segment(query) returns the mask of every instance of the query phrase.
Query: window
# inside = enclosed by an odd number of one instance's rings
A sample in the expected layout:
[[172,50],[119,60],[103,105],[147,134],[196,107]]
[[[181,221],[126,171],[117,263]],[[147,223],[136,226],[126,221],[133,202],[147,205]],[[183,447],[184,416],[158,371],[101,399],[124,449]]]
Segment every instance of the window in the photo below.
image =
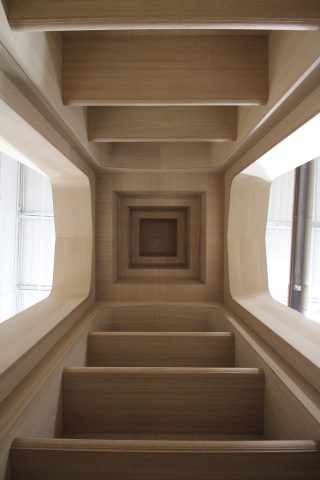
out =
[[[294,229],[299,227],[294,227],[294,215],[298,213],[294,211],[294,194],[297,182],[295,169],[277,178],[272,184],[270,195],[266,238],[269,289],[271,295],[280,302],[295,308],[294,303],[290,297],[290,290],[301,292],[303,286],[295,283],[292,270],[294,268],[293,259],[297,255],[293,241]],[[307,295],[306,304],[302,311],[309,317],[320,322],[320,158],[313,161],[309,189],[311,188],[311,198],[310,211],[312,215],[312,222],[309,226],[310,230],[309,234],[301,247],[306,258],[305,265],[298,265],[298,269],[306,269],[306,281]]]
[[311,318],[320,321],[320,157],[315,162],[315,174],[314,197],[313,206],[312,227],[311,244],[310,267],[309,279],[308,302],[308,306],[307,315]]
[[52,193],[50,183],[47,177],[0,152],[0,321],[3,321],[45,298],[50,294],[52,287],[55,235]]
[[294,186],[295,174],[294,170],[292,170],[274,180],[271,187],[266,235],[266,245],[269,286],[270,294],[281,303],[288,305],[288,296],[290,277],[291,247],[293,212]]

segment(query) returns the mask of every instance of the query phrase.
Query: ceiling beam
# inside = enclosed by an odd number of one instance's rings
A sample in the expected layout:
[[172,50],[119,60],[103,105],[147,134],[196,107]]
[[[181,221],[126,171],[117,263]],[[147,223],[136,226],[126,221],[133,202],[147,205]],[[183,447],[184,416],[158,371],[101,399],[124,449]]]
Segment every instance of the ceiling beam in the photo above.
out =
[[88,140],[96,142],[133,142],[138,141],[142,142],[175,141],[231,141],[236,139],[237,133],[237,107],[208,107],[88,107]]
[[43,30],[80,30],[141,29],[160,28],[167,29],[174,28],[191,29],[195,28],[224,29],[318,29],[320,24],[320,7],[319,0],[225,0],[221,1],[205,0],[89,0],[8,0],[9,8],[9,18],[11,26],[16,29]]
[[266,103],[268,96],[268,36],[260,36],[172,35],[151,34],[147,36],[136,34],[119,34],[105,32],[65,33],[62,49],[62,96],[65,104],[94,106],[109,105],[254,105]]

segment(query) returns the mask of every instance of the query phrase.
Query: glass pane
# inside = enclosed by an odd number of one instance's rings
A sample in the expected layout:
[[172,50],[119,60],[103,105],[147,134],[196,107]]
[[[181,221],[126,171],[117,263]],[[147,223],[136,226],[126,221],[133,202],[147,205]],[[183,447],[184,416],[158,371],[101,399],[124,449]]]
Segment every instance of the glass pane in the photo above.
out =
[[40,301],[50,294],[52,286],[55,240],[55,232],[51,186],[48,178],[5,155],[0,152],[0,322],[9,318],[18,312]]
[[291,245],[294,184],[294,171],[291,171],[277,178],[272,184],[270,194],[268,217],[266,233],[266,243],[268,272],[269,290],[273,298],[286,305],[288,304],[288,291],[290,275],[290,267]]

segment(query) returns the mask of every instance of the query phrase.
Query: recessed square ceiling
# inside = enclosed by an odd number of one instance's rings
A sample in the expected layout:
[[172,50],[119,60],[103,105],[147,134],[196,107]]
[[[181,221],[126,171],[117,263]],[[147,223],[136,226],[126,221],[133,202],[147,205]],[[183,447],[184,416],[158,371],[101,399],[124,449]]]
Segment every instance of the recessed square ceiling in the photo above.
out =
[[118,227],[117,280],[125,280],[132,281],[132,279],[147,280],[162,279],[162,281],[179,282],[201,279],[201,219],[203,213],[201,209],[201,194],[187,195],[182,194],[178,195],[155,195],[149,194],[117,195],[117,209],[115,209],[115,221]]
[[141,257],[176,257],[178,250],[177,233],[178,223],[177,219],[161,218],[156,219],[150,218],[141,218],[139,221],[139,252]]

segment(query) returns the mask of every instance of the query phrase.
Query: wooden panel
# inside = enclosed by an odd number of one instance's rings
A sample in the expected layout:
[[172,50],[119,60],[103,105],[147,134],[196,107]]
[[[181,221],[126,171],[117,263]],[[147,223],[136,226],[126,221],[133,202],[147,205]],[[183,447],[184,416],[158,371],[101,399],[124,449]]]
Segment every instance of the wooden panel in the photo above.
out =
[[79,480],[147,480],[158,478],[164,480],[180,479],[189,480],[224,480],[228,479],[239,480],[318,480],[320,474],[319,447],[313,441],[229,442],[129,441],[57,440],[51,439],[25,440],[14,441],[11,453],[12,480],[57,480],[71,480],[75,477]]
[[109,143],[110,151],[110,158],[109,165],[116,168],[132,171],[154,170],[158,171],[160,170],[173,172],[188,169],[192,171],[201,170],[213,171],[212,162],[212,142],[119,142],[117,143]]
[[69,144],[77,146],[82,157],[94,166],[106,163],[107,152],[105,146],[98,145],[88,142],[86,124],[86,108],[73,109],[65,107],[62,102],[61,95],[61,33],[43,33],[31,34],[27,32],[22,32],[18,35],[12,31],[7,21],[6,14],[4,9],[6,1],[2,1],[0,5],[0,60],[1,70],[14,83],[33,105],[36,105],[39,111]]
[[[156,193],[148,195],[144,193],[133,195],[115,195],[117,207],[114,220],[117,226],[117,246],[114,245],[114,252],[117,256],[117,280],[136,281],[144,283],[154,282],[163,283],[175,283],[188,280],[200,282],[201,276],[200,264],[203,253],[200,248],[201,240],[201,219],[204,215],[205,209],[205,202],[201,195],[176,195],[167,193],[162,195]],[[154,218],[179,218],[178,227],[178,249],[177,256],[167,257],[156,256],[150,257],[143,257],[139,255],[139,228],[136,220],[144,216]]]
[[257,369],[169,368],[120,368],[89,367],[83,368],[65,369],[63,376],[63,401],[64,433],[68,435],[73,433],[90,434],[128,434],[132,433],[143,434],[210,434],[214,435],[251,434],[261,434],[263,427],[263,412],[264,378],[263,373]]
[[118,107],[90,107],[88,111],[88,136],[90,141],[100,142],[107,141],[113,142],[134,141],[223,141],[236,140],[237,130],[237,109],[233,107]]
[[143,304],[139,305],[129,304],[129,305],[112,308],[111,312],[108,311],[103,314],[104,319],[101,319],[98,326],[100,331],[103,330],[117,332],[207,332],[211,330],[211,318],[210,311],[192,306],[184,307],[183,304],[178,306],[170,305],[153,305]]
[[[130,251],[130,265],[133,266],[163,267],[167,264],[183,267],[188,266],[188,243],[187,234],[188,208],[175,210],[162,208],[138,209],[130,209],[130,229],[129,234],[131,244]],[[162,252],[162,256],[154,255]]]
[[[223,230],[223,177],[219,175],[193,174],[186,174],[181,173],[162,173],[120,174],[100,175],[97,179],[97,248],[96,253],[97,285],[97,296],[98,300],[124,301],[176,301],[212,301],[221,299],[222,282],[223,246],[222,240]],[[188,283],[185,278],[181,278],[181,283],[161,282],[159,269],[152,282],[148,279],[136,281],[131,283],[127,280],[117,282],[117,266],[113,248],[117,241],[117,230],[116,215],[117,195],[132,193],[142,195],[149,195],[154,190],[159,195],[163,194],[169,196],[172,192],[176,195],[197,195],[202,192],[205,208],[201,208],[201,230],[200,234],[201,250],[201,282]]]
[[294,28],[305,29],[319,27],[320,17],[319,4],[317,0],[300,1],[284,0],[248,0],[244,1],[234,0],[215,1],[209,0],[164,0],[160,2],[155,0],[141,0],[132,2],[127,0],[76,0],[54,0],[9,0],[9,17],[11,25],[15,28],[24,29],[54,30],[89,29],[182,28],[240,28],[251,29],[271,28],[287,29]]
[[63,41],[62,72],[62,95],[65,103],[75,105],[215,105],[261,104],[266,102],[268,97],[268,36],[227,36],[203,35],[196,36],[182,35],[176,36],[151,34],[147,36],[135,34],[125,35],[103,32],[78,33],[67,33]]
[[[213,160],[217,166],[228,163],[230,165],[241,156],[241,162],[245,163],[243,154],[260,140],[265,143],[266,138],[278,124],[280,119],[296,108],[302,100],[315,88],[320,84],[320,31],[314,32],[288,32],[280,31],[271,33],[269,37],[269,78],[270,94],[267,104],[259,107],[239,107],[238,112],[238,132],[237,141],[232,143],[215,144]],[[304,118],[308,112],[310,119],[312,115],[311,109],[319,113],[319,106],[314,103],[302,114]],[[292,126],[286,131],[285,136],[293,132],[294,127]],[[303,122],[302,115],[297,117],[300,126]],[[271,148],[278,141],[267,147]]]
[[88,366],[121,366],[178,367],[234,367],[234,336],[230,333],[131,333],[122,333],[118,332],[112,333],[97,332],[88,335]]

